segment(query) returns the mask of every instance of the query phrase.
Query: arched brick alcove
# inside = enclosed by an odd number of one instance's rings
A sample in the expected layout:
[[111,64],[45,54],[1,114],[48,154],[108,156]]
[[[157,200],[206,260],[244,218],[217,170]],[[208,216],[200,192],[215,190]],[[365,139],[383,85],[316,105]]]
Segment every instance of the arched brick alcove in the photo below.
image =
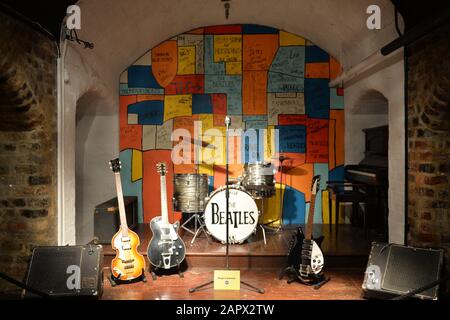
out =
[[[27,261],[34,246],[57,243],[56,211],[56,74],[56,50],[54,44],[48,39],[9,17],[0,14],[0,51],[2,55],[0,59],[0,270],[20,279],[24,276]],[[0,292],[6,284],[0,281]]]

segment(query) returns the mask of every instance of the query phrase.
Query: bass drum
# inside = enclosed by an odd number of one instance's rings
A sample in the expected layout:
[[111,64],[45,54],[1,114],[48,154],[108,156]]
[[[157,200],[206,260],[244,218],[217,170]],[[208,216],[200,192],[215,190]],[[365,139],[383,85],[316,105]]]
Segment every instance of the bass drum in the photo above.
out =
[[[229,186],[229,210],[230,214],[229,229],[229,244],[242,243],[254,233],[258,224],[259,214],[258,208],[256,203],[250,194],[243,189],[235,186]],[[212,236],[223,243],[226,243],[226,187],[221,187],[212,193],[207,202],[204,213],[205,224],[208,231]]]

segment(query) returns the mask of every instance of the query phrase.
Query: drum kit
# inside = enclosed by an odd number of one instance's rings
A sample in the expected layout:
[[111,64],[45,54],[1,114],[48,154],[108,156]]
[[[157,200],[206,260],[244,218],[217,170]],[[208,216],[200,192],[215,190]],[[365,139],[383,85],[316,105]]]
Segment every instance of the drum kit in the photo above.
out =
[[[254,163],[245,163],[242,175],[236,180],[229,183],[229,210],[230,214],[228,223],[230,224],[229,233],[229,242],[233,244],[241,244],[256,232],[258,225],[261,226],[264,241],[266,245],[265,227],[280,220],[273,221],[265,225],[259,223],[260,214],[264,218],[264,199],[272,197],[276,194],[274,176],[276,172],[275,166],[269,162],[258,162]],[[181,227],[193,235],[191,245],[195,240],[200,232],[204,232],[208,240],[210,235],[224,244],[226,240],[226,187],[222,186],[209,194],[208,176],[204,174],[174,174],[174,210],[191,215]],[[279,168],[282,178],[283,174],[282,166],[283,161],[291,158],[281,156],[277,158],[280,164]],[[194,222],[194,230],[189,229],[188,224]],[[256,203],[258,199],[261,204],[261,213]],[[280,227],[271,229],[278,231]],[[282,213],[282,202],[280,209]]]

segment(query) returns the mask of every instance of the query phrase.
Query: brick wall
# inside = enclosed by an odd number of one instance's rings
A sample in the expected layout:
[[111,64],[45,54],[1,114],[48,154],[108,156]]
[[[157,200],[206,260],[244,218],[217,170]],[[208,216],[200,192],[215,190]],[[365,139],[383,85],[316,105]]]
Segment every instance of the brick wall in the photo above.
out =
[[[49,39],[20,22],[0,13],[0,191],[0,270],[18,279],[22,279],[25,273],[32,246],[57,243],[56,217],[56,57],[55,45]],[[8,291],[13,288],[0,279],[0,293]]]
[[[410,49],[408,83],[408,159],[408,182],[408,216],[409,226],[408,241],[410,245],[425,246],[441,246],[449,250],[450,246],[450,101],[450,24],[432,35],[426,37],[414,44]],[[449,253],[446,253],[447,270],[450,266]]]

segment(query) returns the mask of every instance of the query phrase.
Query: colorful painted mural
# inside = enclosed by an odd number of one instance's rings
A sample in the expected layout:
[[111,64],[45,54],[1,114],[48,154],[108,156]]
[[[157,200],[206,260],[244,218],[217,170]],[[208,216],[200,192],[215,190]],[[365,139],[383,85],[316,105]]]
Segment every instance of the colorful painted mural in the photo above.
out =
[[[218,136],[225,131],[224,117],[230,115],[232,123],[230,128],[247,130],[278,129],[279,144],[275,146],[273,134],[257,135],[256,141],[237,137],[232,155],[239,158],[230,167],[230,177],[237,177],[242,174],[242,163],[265,160],[278,164],[275,159],[280,152],[292,159],[284,162],[285,168],[282,182],[280,172],[275,174],[277,194],[264,202],[265,221],[277,220],[281,215],[279,202],[283,199],[283,224],[304,223],[311,196],[311,182],[313,175],[322,175],[322,191],[327,180],[343,179],[344,147],[344,104],[343,89],[329,88],[327,84],[339,74],[341,67],[335,59],[310,41],[285,31],[258,25],[227,25],[195,29],[170,39],[151,49],[122,73],[120,80],[120,158],[123,164],[122,175],[124,194],[137,196],[139,200],[139,222],[148,222],[160,213],[159,177],[155,169],[156,163],[162,161],[171,163],[171,151],[178,141],[171,141],[172,131],[182,129],[194,136],[194,121],[201,121],[203,131],[198,138],[213,145],[217,149],[202,147],[199,171],[209,176],[212,189],[225,185],[224,157],[216,156],[225,144]],[[325,192],[320,191],[316,204],[315,223],[329,223],[328,208]],[[167,181],[172,181],[174,173],[195,173],[195,167],[192,163],[171,165]],[[174,186],[168,183],[168,196],[171,201]],[[179,213],[172,213],[171,219],[180,219]]]

